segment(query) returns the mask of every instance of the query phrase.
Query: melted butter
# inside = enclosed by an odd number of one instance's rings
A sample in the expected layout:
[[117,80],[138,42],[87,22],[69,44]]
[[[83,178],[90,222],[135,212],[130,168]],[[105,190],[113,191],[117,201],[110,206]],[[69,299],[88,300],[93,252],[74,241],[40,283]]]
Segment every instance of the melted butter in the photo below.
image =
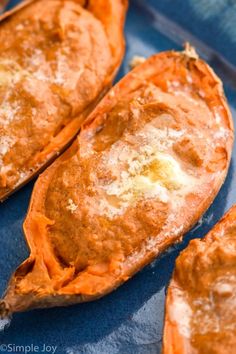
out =
[[[130,207],[134,207],[140,200],[151,199],[156,199],[164,203],[170,202],[175,207],[181,206],[185,199],[186,194],[196,189],[198,182],[196,178],[183,170],[180,164],[171,154],[172,146],[177,140],[181,138],[184,132],[164,127],[161,129],[155,126],[157,118],[154,118],[151,123],[148,123],[134,135],[130,135],[129,132],[120,140],[115,142],[109,150],[103,151],[101,159],[100,171],[104,171],[102,177],[97,180],[96,176],[91,177],[98,183],[98,194],[90,203],[97,206],[92,209],[94,214],[105,215],[110,218],[121,215]],[[112,170],[112,177],[109,183],[105,177]]]
[[175,190],[179,190],[182,188],[193,184],[193,177],[185,173],[181,168],[178,162],[170,155],[158,152],[159,151],[153,152],[150,148],[149,152],[150,156],[147,152],[142,154],[137,154],[137,158],[132,161],[129,166],[128,171],[121,172],[119,180],[116,180],[105,187],[105,190],[108,195],[113,195],[119,198],[122,207],[122,202],[125,202],[125,206],[142,198],[156,198],[165,203],[169,200],[171,191]]
[[188,177],[181,169],[177,161],[169,155],[159,154],[159,156],[143,168],[142,173],[145,177],[146,175],[150,181],[154,184],[159,183],[164,187],[169,190],[175,189],[176,190],[180,188],[182,184],[188,183]]

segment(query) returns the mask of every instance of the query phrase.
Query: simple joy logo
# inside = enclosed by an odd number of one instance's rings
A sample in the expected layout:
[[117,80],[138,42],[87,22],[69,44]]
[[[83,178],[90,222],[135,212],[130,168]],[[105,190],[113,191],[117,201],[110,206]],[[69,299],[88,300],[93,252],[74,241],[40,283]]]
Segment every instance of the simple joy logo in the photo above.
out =
[[22,353],[26,354],[33,353],[45,353],[55,354],[57,350],[57,346],[48,345],[44,344],[42,346],[38,346],[33,344],[27,345],[26,346],[13,344],[1,344],[0,347],[0,352],[3,353]]

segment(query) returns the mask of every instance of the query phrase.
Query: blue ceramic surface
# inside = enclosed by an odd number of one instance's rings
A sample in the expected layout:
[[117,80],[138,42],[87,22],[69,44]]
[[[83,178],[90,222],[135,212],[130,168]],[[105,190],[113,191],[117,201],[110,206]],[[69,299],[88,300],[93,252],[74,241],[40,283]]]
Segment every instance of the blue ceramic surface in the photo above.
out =
[[[0,334],[0,352],[44,352],[46,345],[48,352],[53,352],[52,346],[57,346],[56,353],[80,354],[158,354],[161,350],[162,331],[165,295],[166,288],[174,266],[174,261],[180,250],[186,246],[191,238],[202,237],[221,217],[224,213],[236,200],[236,192],[233,181],[235,177],[235,162],[236,152],[234,148],[233,158],[226,181],[211,207],[196,226],[186,236],[182,243],[172,248],[165,254],[134,277],[116,291],[98,301],[65,308],[58,308],[46,310],[39,310],[15,315],[10,327]],[[236,5],[235,1],[225,0],[157,0],[133,0],[130,4],[126,27],[127,49],[125,59],[118,77],[122,77],[128,70],[128,63],[134,54],[148,56],[156,52],[175,48],[180,50],[180,45],[183,40],[190,40],[196,45],[200,52],[215,68],[224,79],[226,93],[235,119],[236,119],[236,91],[234,81],[235,74],[236,42],[235,36]],[[22,222],[25,216],[33,184],[33,182],[15,194],[0,206],[0,292],[3,292],[10,274],[27,256],[27,250],[22,231]],[[11,6],[19,2],[12,1]]]

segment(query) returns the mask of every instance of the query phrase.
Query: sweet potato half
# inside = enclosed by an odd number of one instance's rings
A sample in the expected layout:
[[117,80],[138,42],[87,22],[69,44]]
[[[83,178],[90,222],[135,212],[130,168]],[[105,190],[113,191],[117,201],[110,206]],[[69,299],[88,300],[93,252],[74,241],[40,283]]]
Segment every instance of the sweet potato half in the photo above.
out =
[[88,115],[97,102],[109,88],[122,60],[124,49],[123,27],[127,4],[126,0],[37,0],[33,1],[25,1],[14,10],[3,15],[0,19],[0,202],[34,176],[63,150],[72,140],[78,132],[82,122]]
[[192,55],[191,51],[179,52],[169,51],[153,56],[122,79],[101,101],[83,125],[82,131],[71,147],[40,176],[34,188],[29,209],[24,225],[25,234],[31,253],[29,257],[13,275],[1,306],[3,312],[23,311],[32,308],[65,305],[96,299],[112,291],[153,259],[170,245],[181,239],[183,235],[199,218],[212,202],[224,180],[229,166],[233,140],[233,128],[231,116],[225,99],[220,81],[206,63]]
[[236,347],[236,303],[235,299],[236,289],[236,204],[229,211],[215,227],[206,235],[204,239],[196,239],[191,241],[189,245],[180,255],[177,259],[174,273],[167,294],[164,334],[164,343],[163,354],[224,354],[233,353]]

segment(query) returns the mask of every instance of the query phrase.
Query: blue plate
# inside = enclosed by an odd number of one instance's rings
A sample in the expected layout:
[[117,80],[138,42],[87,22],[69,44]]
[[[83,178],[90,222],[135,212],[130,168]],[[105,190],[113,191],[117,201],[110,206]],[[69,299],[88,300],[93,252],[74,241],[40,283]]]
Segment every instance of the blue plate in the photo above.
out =
[[[10,327],[0,335],[0,351],[11,352],[39,353],[46,352],[53,353],[52,345],[57,347],[56,353],[77,354],[127,354],[131,353],[142,354],[155,354],[160,353],[161,349],[163,318],[166,287],[171,275],[176,257],[192,238],[201,237],[220,219],[223,214],[236,200],[236,192],[233,183],[235,176],[235,162],[236,150],[234,155],[226,181],[214,202],[208,211],[194,228],[186,235],[184,242],[174,247],[142,271],[113,293],[95,302],[82,304],[66,308],[58,308],[46,310],[39,310],[15,315]],[[119,79],[129,70],[128,63],[134,54],[148,56],[157,52],[174,48],[180,49],[183,42],[188,40],[197,47],[199,52],[215,69],[224,81],[226,93],[235,119],[236,119],[236,70],[235,66],[236,50],[236,3],[229,0],[174,0],[151,0],[147,1],[131,0],[126,26],[127,49],[124,62],[119,74]],[[10,275],[27,256],[27,250],[22,231],[22,223],[25,216],[33,184],[33,182],[15,194],[0,206],[0,237],[1,241],[0,254],[0,292],[4,291]],[[13,0],[10,5],[17,4]]]

